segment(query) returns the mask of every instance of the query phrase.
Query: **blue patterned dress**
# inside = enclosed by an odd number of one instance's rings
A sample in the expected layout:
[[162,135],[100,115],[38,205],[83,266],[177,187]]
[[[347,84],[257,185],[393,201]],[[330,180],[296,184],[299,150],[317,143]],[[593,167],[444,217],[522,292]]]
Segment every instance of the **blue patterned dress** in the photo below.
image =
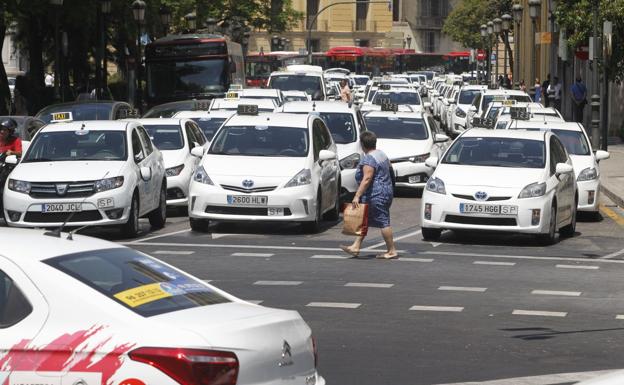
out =
[[390,215],[389,211],[393,198],[393,192],[392,179],[390,173],[390,162],[385,153],[380,150],[373,150],[364,156],[358,165],[355,177],[358,184],[362,183],[363,175],[363,166],[371,166],[374,170],[374,174],[372,182],[361,198],[361,203],[369,203],[368,222],[369,227],[384,228],[390,226]]

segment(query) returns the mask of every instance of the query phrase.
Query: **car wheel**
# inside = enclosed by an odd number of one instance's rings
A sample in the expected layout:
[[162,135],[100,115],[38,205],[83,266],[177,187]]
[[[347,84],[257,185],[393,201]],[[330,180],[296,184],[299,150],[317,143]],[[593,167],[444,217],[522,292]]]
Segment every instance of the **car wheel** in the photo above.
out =
[[556,240],[557,222],[556,218],[557,210],[555,203],[553,202],[550,212],[550,221],[549,223],[548,232],[543,234],[538,235],[538,239],[541,244],[545,246],[554,244]]
[[340,188],[341,184],[339,179],[337,188],[337,192],[336,194],[334,207],[328,212],[326,213],[325,218],[326,219],[330,221],[335,221],[339,220],[340,212]]
[[122,235],[129,238],[133,238],[139,235],[139,200],[137,194],[133,194],[128,220],[121,228]]
[[155,229],[159,229],[164,227],[165,225],[167,215],[166,194],[166,184],[163,182],[161,189],[159,200],[159,206],[154,210],[148,214],[148,218],[151,226]]
[[302,223],[303,228],[306,233],[310,233],[314,234],[319,232],[320,230],[322,218],[322,206],[321,193],[320,189],[317,193],[317,200],[315,218],[313,221],[305,222]]
[[196,232],[206,232],[208,229],[210,222],[208,219],[194,218],[190,217],[192,218],[189,218],[189,223],[192,230]]
[[577,200],[575,199],[572,210],[571,217],[571,223],[567,225],[560,230],[560,235],[564,237],[569,238],[573,237],[575,233],[576,225],[577,219],[576,221],[577,213]]
[[423,240],[428,241],[438,241],[441,235],[441,229],[431,228],[426,228],[424,227],[421,229],[422,233]]

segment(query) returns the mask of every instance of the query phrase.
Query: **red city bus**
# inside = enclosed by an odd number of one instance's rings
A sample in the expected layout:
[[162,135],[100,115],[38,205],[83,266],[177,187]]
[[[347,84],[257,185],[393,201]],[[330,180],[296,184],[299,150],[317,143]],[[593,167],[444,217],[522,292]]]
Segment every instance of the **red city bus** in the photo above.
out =
[[251,53],[246,56],[245,70],[246,74],[246,85],[249,87],[265,87],[271,72],[277,71],[283,67],[294,64],[304,64],[307,60],[306,55],[302,55],[298,52],[292,51],[274,51],[266,53],[262,52]]
[[451,73],[460,74],[462,73],[471,71],[470,56],[470,51],[454,51],[444,55],[446,73]]
[[394,55],[391,49],[387,48],[375,48],[351,46],[340,46],[332,48],[326,52],[328,62],[327,64],[330,68],[335,67],[339,67],[348,69],[355,73],[379,75],[386,72],[394,72]]
[[432,69],[443,69],[445,62],[445,60],[442,54],[432,53],[418,53],[412,49],[394,49],[395,59],[395,72],[400,73],[410,71],[416,71]]

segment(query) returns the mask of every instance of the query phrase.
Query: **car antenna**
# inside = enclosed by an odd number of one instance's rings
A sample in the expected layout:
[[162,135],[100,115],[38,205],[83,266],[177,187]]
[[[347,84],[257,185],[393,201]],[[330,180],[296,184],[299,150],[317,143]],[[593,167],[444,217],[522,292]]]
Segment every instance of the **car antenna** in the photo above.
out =
[[[69,214],[65,220],[61,225],[61,226],[53,230],[47,231],[43,235],[59,238],[61,237],[61,233],[64,228],[68,222],[69,222],[76,212],[77,211],[74,211]],[[104,179],[108,175],[110,171],[108,171],[99,179]],[[85,197],[80,203],[81,207],[88,198],[88,197]],[[67,239],[72,240],[71,236],[71,232]]]

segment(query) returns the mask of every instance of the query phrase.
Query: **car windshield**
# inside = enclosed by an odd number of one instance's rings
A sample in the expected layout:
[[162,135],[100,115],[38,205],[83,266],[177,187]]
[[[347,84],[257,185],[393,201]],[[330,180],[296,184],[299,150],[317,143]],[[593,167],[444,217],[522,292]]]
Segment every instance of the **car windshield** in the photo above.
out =
[[305,128],[283,127],[277,126],[227,126],[220,129],[213,141],[209,152],[212,154],[227,155],[250,156],[264,156],[303,157],[307,156],[309,147],[308,130]]
[[364,77],[354,77],[356,78],[352,78],[356,85],[366,85],[369,80],[368,78]]
[[125,131],[106,131],[102,130],[94,131],[84,129],[74,131],[40,132],[35,138],[31,144],[22,162],[67,161],[90,160],[124,160],[127,158],[126,145],[126,138]]
[[211,141],[214,136],[216,132],[221,126],[226,119],[222,118],[200,117],[202,118],[192,118],[192,120],[196,122],[206,137],[208,141]]
[[144,127],[148,133],[154,145],[160,150],[176,150],[184,148],[184,141],[180,125],[178,124],[163,125],[159,124],[152,124],[148,125],[144,125]]
[[40,111],[37,116],[38,118],[46,123],[50,123],[52,119],[52,114],[59,112],[71,112],[74,121],[95,120],[109,120],[111,119],[113,104],[109,103],[80,103],[82,104],[64,105],[52,105]]
[[206,284],[159,261],[137,251],[125,248],[115,248],[84,252],[62,256],[46,260],[44,262],[79,281],[138,314],[145,317],[153,316],[180,310],[216,304],[231,302]]
[[377,92],[373,98],[372,103],[377,105],[381,105],[385,102],[400,105],[420,105],[420,98],[417,92]]
[[482,91],[476,90],[463,90],[460,92],[458,104],[471,104],[476,96]]
[[287,75],[278,75],[270,77],[270,88],[279,89],[283,91],[304,91],[308,94],[314,96],[315,93],[322,93],[321,76],[309,76],[293,74],[289,74]]
[[142,118],[169,118],[178,113],[176,112],[193,110],[194,106],[198,101],[192,101],[182,102],[178,102],[174,104],[167,103],[165,104],[156,106],[152,108],[143,115]]
[[286,102],[301,101],[308,101],[307,97],[302,95],[301,96],[293,95],[287,95],[283,97]]
[[443,163],[450,164],[480,166],[523,168],[544,168],[545,162],[545,147],[543,141],[511,138],[481,137],[460,137],[453,144],[444,157]]
[[228,82],[227,61],[222,59],[212,59],[208,60],[176,61],[152,62],[147,65],[148,87],[147,91],[150,97],[155,98],[221,92],[226,91],[225,86]]
[[366,117],[365,120],[367,129],[375,133],[378,138],[389,139],[399,139],[422,140],[429,138],[428,131],[423,119],[409,118],[398,118],[393,116],[385,117]]
[[564,145],[568,153],[572,155],[591,155],[591,149],[583,133],[576,131],[556,129],[552,129],[551,131],[556,134]]
[[336,144],[343,144],[355,142],[357,138],[356,135],[355,124],[352,113],[337,113],[321,112],[320,115],[325,122]]

